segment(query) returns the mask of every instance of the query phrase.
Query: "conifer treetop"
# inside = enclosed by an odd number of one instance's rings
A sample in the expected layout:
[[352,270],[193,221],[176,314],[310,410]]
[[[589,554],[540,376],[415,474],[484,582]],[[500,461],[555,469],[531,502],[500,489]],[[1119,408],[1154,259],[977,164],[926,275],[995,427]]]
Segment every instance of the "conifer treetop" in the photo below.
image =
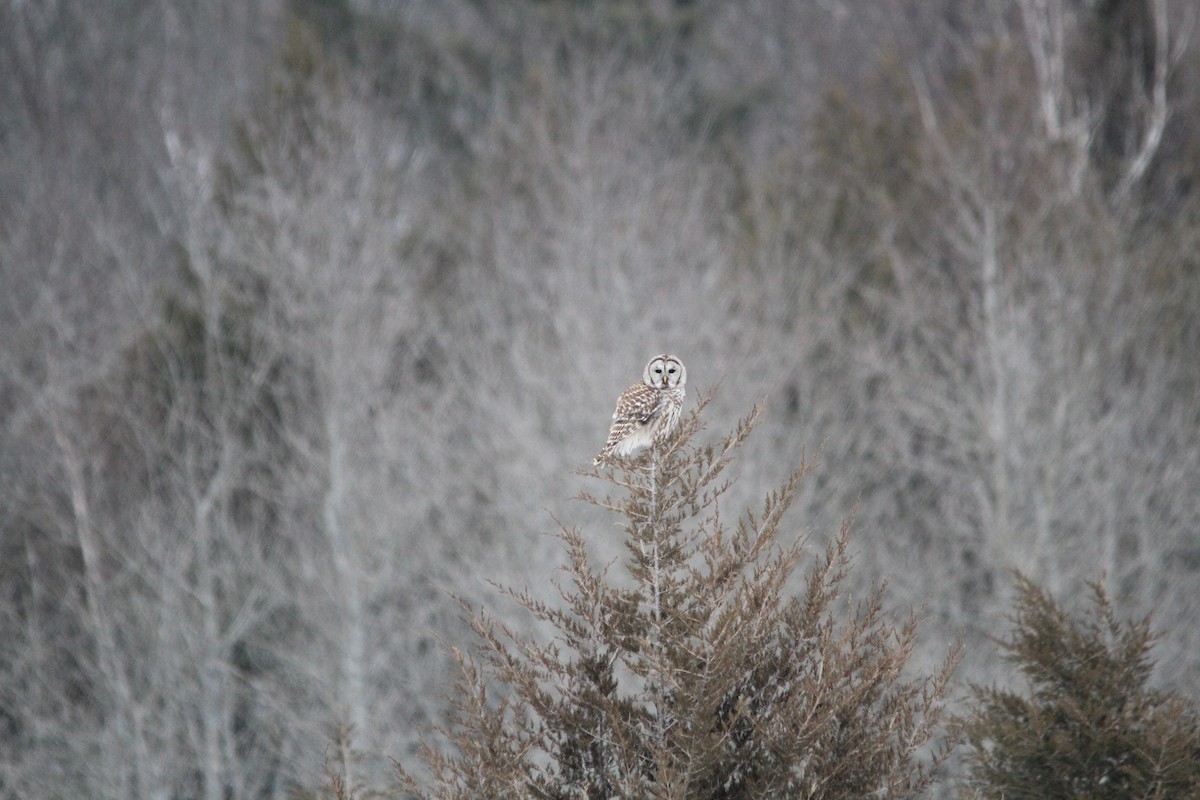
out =
[[1131,621],[1120,620],[1102,583],[1091,583],[1088,608],[1075,616],[1025,576],[1018,573],[1011,635],[997,641],[1005,659],[1015,665],[1028,684],[1024,692],[973,686],[973,702],[963,725],[968,744],[969,785],[983,798],[1085,797],[1102,799],[1200,797],[1200,714],[1184,697],[1149,687],[1154,665],[1150,654],[1155,638],[1149,617]]
[[[682,421],[675,435],[649,458],[587,473],[612,485],[609,493],[580,497],[622,518],[625,537],[624,578],[592,563],[581,531],[561,523],[558,535],[567,550],[566,581],[557,584],[559,603],[542,602],[527,591],[508,590],[509,597],[555,633],[549,641],[538,641],[484,612],[467,610],[479,644],[473,653],[454,651],[461,671],[453,691],[453,712],[439,730],[451,747],[423,749],[427,781],[400,767],[404,790],[425,798],[724,798],[784,796],[824,798],[913,797],[930,785],[949,745],[932,745],[942,715],[942,698],[957,655],[951,654],[936,674],[910,681],[901,676],[917,637],[914,617],[897,627],[887,621],[880,588],[852,607],[839,592],[850,567],[847,524],[818,555],[807,536],[783,536],[782,521],[808,468],[802,464],[755,511],[746,510],[730,525],[720,504],[732,481],[723,473],[762,415],[758,405],[727,434],[698,444],[711,392]],[[806,563],[804,591],[793,595],[788,580]]]

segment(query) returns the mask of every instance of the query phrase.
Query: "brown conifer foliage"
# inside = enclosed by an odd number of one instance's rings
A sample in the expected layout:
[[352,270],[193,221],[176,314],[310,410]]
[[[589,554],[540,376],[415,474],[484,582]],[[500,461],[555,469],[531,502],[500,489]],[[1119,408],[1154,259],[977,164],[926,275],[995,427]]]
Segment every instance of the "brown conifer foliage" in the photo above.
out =
[[[820,555],[811,554],[806,538],[782,535],[782,519],[807,468],[803,466],[766,498],[761,510],[728,523],[720,505],[730,482],[723,472],[760,417],[758,407],[730,433],[709,444],[696,444],[707,396],[670,442],[652,458],[591,474],[614,485],[612,494],[582,497],[623,519],[628,580],[590,562],[582,533],[563,524],[559,534],[567,549],[569,582],[558,587],[563,603],[549,605],[521,591],[509,595],[556,634],[551,642],[535,641],[480,611],[469,614],[481,643],[476,653],[456,653],[462,671],[454,692],[454,712],[441,730],[452,744],[448,752],[426,746],[427,781],[400,767],[405,790],[426,798],[567,798],[912,797],[928,787],[949,746],[932,742],[940,727],[943,693],[956,657],[952,653],[937,674],[914,678],[901,675],[916,639],[915,619],[896,626],[887,620],[881,589],[852,605],[839,592],[849,566],[846,525]],[[807,575],[798,594],[789,580],[804,563]]]
[[1015,799],[1056,797],[1122,800],[1126,798],[1194,798],[1200,796],[1200,714],[1183,697],[1148,687],[1153,667],[1150,650],[1155,638],[1148,620],[1120,621],[1101,583],[1092,584],[1091,606],[1085,614],[1073,616],[1027,577],[1019,574],[1011,638],[999,642],[1006,659],[1014,664],[1030,685],[1027,694],[976,686],[972,706],[964,725],[968,740],[969,784],[978,797]]

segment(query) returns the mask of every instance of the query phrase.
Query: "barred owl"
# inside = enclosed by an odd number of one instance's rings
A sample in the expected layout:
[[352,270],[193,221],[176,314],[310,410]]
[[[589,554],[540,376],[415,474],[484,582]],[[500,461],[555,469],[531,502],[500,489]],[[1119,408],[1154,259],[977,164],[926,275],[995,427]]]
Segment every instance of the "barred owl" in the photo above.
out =
[[614,456],[625,458],[639,455],[661,442],[672,432],[679,422],[685,395],[686,369],[680,360],[672,355],[664,354],[653,357],[644,369],[641,383],[630,386],[619,397],[606,444],[594,460],[595,466],[607,462]]

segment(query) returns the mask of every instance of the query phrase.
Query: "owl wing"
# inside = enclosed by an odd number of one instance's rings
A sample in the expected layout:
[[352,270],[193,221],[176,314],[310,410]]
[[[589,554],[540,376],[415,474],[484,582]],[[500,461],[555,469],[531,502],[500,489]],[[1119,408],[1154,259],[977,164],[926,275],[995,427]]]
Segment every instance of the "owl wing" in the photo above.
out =
[[663,399],[661,390],[656,389],[639,383],[632,386],[623,392],[619,399],[613,415],[614,422],[625,420],[645,424],[651,420],[658,411]]
[[639,429],[648,425],[660,411],[664,399],[661,391],[640,383],[631,386],[622,393],[618,400],[608,438],[600,453],[595,460],[596,464],[602,463],[622,440]]

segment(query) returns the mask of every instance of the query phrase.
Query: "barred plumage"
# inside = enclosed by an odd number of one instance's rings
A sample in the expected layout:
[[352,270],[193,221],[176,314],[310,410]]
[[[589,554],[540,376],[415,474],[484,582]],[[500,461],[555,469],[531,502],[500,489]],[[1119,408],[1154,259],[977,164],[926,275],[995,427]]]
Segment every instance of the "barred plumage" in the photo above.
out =
[[641,383],[632,385],[622,393],[618,400],[607,442],[593,461],[598,465],[608,462],[613,456],[627,458],[640,455],[666,438],[678,424],[685,396],[686,370],[681,361],[673,355],[665,354],[653,357],[645,367]]

